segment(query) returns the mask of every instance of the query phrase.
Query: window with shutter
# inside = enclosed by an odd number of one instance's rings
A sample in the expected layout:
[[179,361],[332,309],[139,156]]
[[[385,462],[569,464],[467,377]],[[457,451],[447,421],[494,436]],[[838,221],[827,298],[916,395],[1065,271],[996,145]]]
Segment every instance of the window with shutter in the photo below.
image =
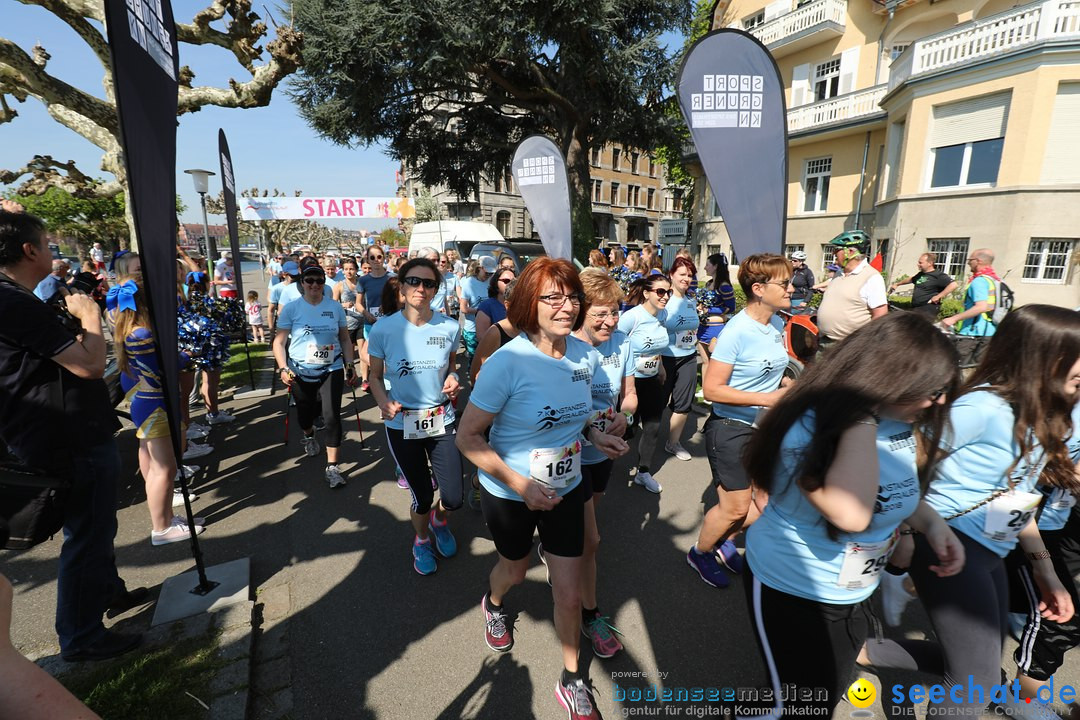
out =
[[1080,83],[1060,83],[1053,108],[1050,128],[1047,137],[1041,180],[1046,184],[1080,183],[1080,114]]

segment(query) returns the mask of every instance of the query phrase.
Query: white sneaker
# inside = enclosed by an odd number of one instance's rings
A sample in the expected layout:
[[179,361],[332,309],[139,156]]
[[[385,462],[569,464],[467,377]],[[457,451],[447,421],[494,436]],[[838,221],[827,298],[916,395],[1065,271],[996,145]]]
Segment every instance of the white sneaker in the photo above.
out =
[[633,483],[643,486],[652,493],[658,494],[662,492],[662,487],[653,477],[649,472],[639,472],[633,478]]
[[[187,521],[185,517],[180,515],[174,515],[172,522],[173,525],[187,525]],[[203,527],[207,524],[205,518],[196,516],[193,517],[194,525],[198,527]]]
[[208,412],[206,415],[206,419],[209,425],[223,424],[235,421],[235,417],[223,410],[219,410],[218,412],[212,414]]
[[905,582],[908,578],[908,574],[896,575],[886,572],[881,572],[881,579],[882,601],[885,623],[891,627],[899,626],[905,607],[915,597],[905,588]]
[[198,473],[202,466],[196,465],[183,465],[183,469],[186,476],[191,477]]
[[346,485],[346,481],[336,465],[328,465],[325,470],[325,476],[331,489]]
[[313,457],[317,455],[321,448],[317,440],[314,435],[310,436],[303,436],[301,440],[301,444],[306,456]]
[[188,428],[186,432],[186,436],[188,440],[200,440],[206,438],[209,433],[209,428],[192,423]]
[[[172,508],[180,507],[184,506],[184,501],[182,492],[180,488],[175,488],[173,494]],[[198,498],[197,494],[189,490],[189,499],[193,502]]]
[[213,447],[205,444],[200,444],[195,442],[189,441],[187,450],[183,455],[182,459],[185,461],[192,460],[206,455],[213,452]]
[[689,461],[692,459],[690,453],[678,443],[672,444],[665,444],[665,451],[675,456],[679,461]]
[[[162,531],[152,531],[151,538],[152,545],[157,546],[186,540],[191,537],[191,527],[184,523],[177,523],[178,518],[174,517],[173,522],[170,527]],[[195,525],[194,530],[195,534],[200,534],[205,530],[205,526]]]

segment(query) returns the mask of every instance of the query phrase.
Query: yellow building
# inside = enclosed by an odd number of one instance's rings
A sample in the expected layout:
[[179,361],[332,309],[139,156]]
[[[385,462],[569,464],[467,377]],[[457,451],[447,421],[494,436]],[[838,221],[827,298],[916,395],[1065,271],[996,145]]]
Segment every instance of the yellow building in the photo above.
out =
[[[1004,0],[825,0],[801,1],[721,0],[714,15],[714,27],[739,27],[757,36],[775,56],[786,91],[789,139],[787,251],[804,250],[816,275],[833,259],[827,242],[839,233],[858,228],[868,232],[883,255],[889,279],[916,273],[916,259],[923,251],[936,253],[939,268],[962,279],[969,251],[986,246],[998,256],[994,266],[1016,293],[1017,303],[1044,302],[1073,307],[1080,304],[1080,22],[1079,0],[1046,0],[1023,5]],[[702,177],[696,193],[694,240],[701,254],[732,250],[720,213]]]

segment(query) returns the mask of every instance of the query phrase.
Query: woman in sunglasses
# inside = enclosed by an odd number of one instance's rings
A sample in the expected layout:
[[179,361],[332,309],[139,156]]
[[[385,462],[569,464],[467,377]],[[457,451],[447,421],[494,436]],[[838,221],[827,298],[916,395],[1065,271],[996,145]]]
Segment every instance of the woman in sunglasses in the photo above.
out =
[[[480,471],[482,511],[499,555],[481,604],[486,626],[485,641],[492,650],[506,652],[514,645],[509,617],[502,605],[506,592],[524,580],[535,532],[539,531],[552,584],[555,624],[562,652],[563,671],[554,691],[561,705],[573,717],[595,717],[591,694],[578,669],[578,656],[581,621],[581,578],[584,529],[581,453],[585,438],[611,458],[626,452],[625,442],[589,425],[592,409],[591,379],[599,370],[600,357],[593,347],[570,335],[585,321],[581,309],[585,295],[577,271],[569,261],[542,257],[526,265],[513,290],[508,317],[523,334],[503,346],[484,364],[463,416],[457,442],[461,450]],[[490,442],[483,437],[490,426]]]
[[[461,456],[454,442],[456,431],[454,405],[460,387],[457,374],[452,371],[452,360],[460,338],[459,324],[431,308],[431,301],[442,280],[436,264],[427,258],[415,258],[401,266],[400,289],[405,301],[399,312],[383,317],[373,329],[368,341],[371,391],[380,409],[391,453],[407,481],[412,498],[410,513],[415,534],[412,544],[413,567],[418,574],[429,575],[437,570],[436,553],[446,559],[456,554],[456,541],[448,526],[448,514],[463,504],[463,473]],[[439,490],[439,501],[434,503],[433,475]],[[389,373],[393,386],[388,390],[383,380]]]
[[370,267],[369,272],[356,279],[359,292],[353,307],[364,316],[363,340],[358,340],[358,352],[361,359],[361,389],[365,391],[369,390],[368,375],[368,365],[364,359],[367,355],[366,342],[374,325],[381,314],[380,307],[382,292],[388,278],[394,276],[384,264],[385,252],[381,246],[375,245],[368,249],[366,260]]
[[506,317],[506,308],[505,291],[507,287],[516,277],[516,273],[511,269],[504,268],[493,273],[488,283],[488,298],[478,303],[476,315],[476,336],[482,339],[490,327]]
[[649,274],[631,283],[628,301],[633,307],[622,315],[618,322],[618,329],[628,336],[633,348],[634,376],[638,399],[637,413],[639,422],[638,457],[634,482],[654,493],[660,493],[662,488],[649,471],[659,431],[659,424],[665,404],[661,351],[668,346],[668,332],[664,325],[667,304],[671,294],[671,282],[665,275]]
[[783,341],[783,323],[775,313],[790,308],[792,266],[784,256],[770,254],[758,254],[745,258],[739,267],[738,279],[747,299],[747,306],[732,318],[718,337],[705,375],[704,398],[712,404],[712,411],[703,429],[706,441],[706,450],[719,502],[707,511],[696,544],[687,552],[687,562],[707,584],[721,588],[730,584],[727,572],[740,573],[743,562],[731,538],[758,517],[756,507],[751,506],[750,480],[741,461],[744,446],[750,441],[759,410],[776,404],[786,389],[781,386],[788,358]]
[[314,434],[314,421],[321,408],[325,423],[327,464],[324,475],[331,489],[347,484],[338,467],[339,450],[342,438],[340,418],[341,400],[344,384],[355,385],[354,355],[343,307],[324,293],[326,278],[324,271],[316,262],[306,262],[301,275],[302,297],[298,300],[284,305],[278,318],[277,330],[273,344],[273,351],[283,384],[291,391],[296,402],[298,422],[303,432],[302,445],[306,456],[313,457],[319,453],[320,445]]

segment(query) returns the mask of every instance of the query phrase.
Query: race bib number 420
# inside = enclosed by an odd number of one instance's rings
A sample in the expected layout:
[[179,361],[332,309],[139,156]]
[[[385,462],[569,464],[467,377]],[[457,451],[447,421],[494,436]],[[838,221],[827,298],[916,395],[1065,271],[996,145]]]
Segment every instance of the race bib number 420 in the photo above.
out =
[[534,449],[530,454],[530,474],[531,478],[551,488],[560,489],[567,487],[572,481],[580,477],[581,459],[581,442],[575,442],[572,446],[561,448],[548,448]]
[[305,359],[307,364],[312,365],[330,365],[336,355],[335,350],[335,344],[323,345],[310,341],[307,345],[306,355]]

